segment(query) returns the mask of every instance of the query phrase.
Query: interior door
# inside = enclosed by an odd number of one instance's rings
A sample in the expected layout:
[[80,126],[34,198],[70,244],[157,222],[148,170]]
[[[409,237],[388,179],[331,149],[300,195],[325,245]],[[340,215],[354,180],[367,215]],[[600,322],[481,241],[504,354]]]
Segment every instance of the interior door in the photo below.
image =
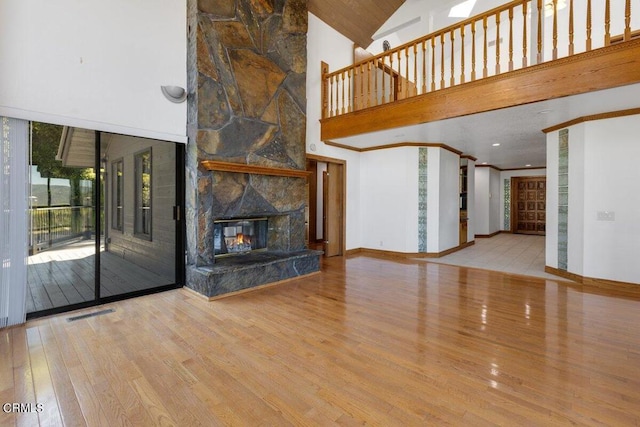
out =
[[513,208],[514,213],[513,218],[512,229],[515,233],[526,234],[545,235],[546,229],[546,177],[521,177],[513,179],[512,187],[516,190]]
[[324,237],[325,235],[324,246],[325,256],[329,257],[343,255],[343,251],[344,243],[343,239],[344,221],[343,211],[344,207],[344,165],[336,163],[328,163],[325,182],[325,196],[324,200],[325,218]]

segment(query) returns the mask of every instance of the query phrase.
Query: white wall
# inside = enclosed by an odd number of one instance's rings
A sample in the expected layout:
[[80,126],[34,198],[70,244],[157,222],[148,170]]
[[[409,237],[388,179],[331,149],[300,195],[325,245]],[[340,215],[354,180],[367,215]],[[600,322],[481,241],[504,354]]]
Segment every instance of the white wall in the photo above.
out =
[[518,170],[500,171],[500,186],[499,190],[500,198],[500,211],[499,215],[500,221],[499,230],[510,230],[510,227],[505,227],[504,220],[505,208],[506,208],[505,204],[504,191],[505,193],[504,184],[505,179],[511,180],[511,178],[516,177],[541,176],[546,176],[546,168],[538,168],[534,169],[524,169]]
[[353,42],[341,35],[315,16],[310,13],[307,37],[307,131],[306,135],[307,153],[337,159],[346,160],[346,198],[347,202],[346,211],[346,250],[362,247],[361,240],[362,233],[360,191],[360,153],[325,145],[320,139],[321,97],[321,61],[328,63],[331,70],[336,70],[353,63]]
[[[640,132],[640,115],[586,122],[569,128],[569,180],[568,271],[586,277],[640,284],[640,222],[640,192],[634,191],[635,184],[640,181],[640,170],[637,165],[640,154],[640,146],[638,139]],[[546,265],[557,268],[558,192],[558,131],[547,134],[547,166],[549,173],[547,177],[547,220]],[[600,212],[612,212],[614,217],[612,221],[598,220]]]
[[492,234],[500,230],[502,220],[501,201],[503,198],[500,193],[501,189],[500,175],[500,171],[490,167],[477,167],[475,170],[475,215],[476,219],[475,226],[475,235],[487,235]]
[[186,103],[174,104],[165,99],[160,90],[160,85],[178,85],[186,88],[186,0],[112,0],[108,1],[90,0],[79,2],[75,0],[1,0],[0,8],[0,115],[25,119],[180,142],[186,142]]
[[397,252],[404,252],[413,253],[418,252],[418,147],[402,147],[400,148],[371,151],[362,153],[361,176],[362,224],[363,228],[362,247]]
[[559,160],[559,132],[556,131],[546,134],[547,145],[546,152],[547,159],[546,164],[547,168],[546,193],[546,226],[545,249],[545,265],[554,268],[558,268],[558,207],[559,201],[558,188],[559,180],[558,176]]
[[[584,182],[584,276],[640,284],[640,195],[636,185],[640,182],[640,169],[637,164],[640,157],[640,115],[585,123]],[[598,212],[615,212],[615,221],[606,221],[598,220]],[[572,202],[571,195],[574,183],[569,180],[570,210]]]
[[[459,186],[460,156],[450,151],[443,149],[439,149],[440,153],[439,188],[439,232],[438,253],[443,251],[459,246],[459,230],[460,224],[459,220],[460,216],[459,203]],[[429,197],[429,203],[433,198]]]
[[490,235],[500,230],[501,217],[500,215],[501,211],[500,198],[500,171],[490,168],[490,180],[489,223]]
[[475,170],[475,192],[474,190],[475,201],[474,205],[475,209],[475,218],[474,222],[475,234],[480,235],[486,235],[490,234],[489,210],[490,192],[490,168],[486,167],[477,167]]

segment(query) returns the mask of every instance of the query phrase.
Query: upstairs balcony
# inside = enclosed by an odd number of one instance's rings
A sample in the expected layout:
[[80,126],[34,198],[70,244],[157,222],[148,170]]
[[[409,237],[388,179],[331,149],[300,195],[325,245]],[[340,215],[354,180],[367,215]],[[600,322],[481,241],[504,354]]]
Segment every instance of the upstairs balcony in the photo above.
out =
[[326,141],[377,131],[424,123],[632,84],[640,82],[640,0],[516,0],[377,55],[369,57],[337,71],[329,71],[327,64],[322,64],[322,101],[321,140]]

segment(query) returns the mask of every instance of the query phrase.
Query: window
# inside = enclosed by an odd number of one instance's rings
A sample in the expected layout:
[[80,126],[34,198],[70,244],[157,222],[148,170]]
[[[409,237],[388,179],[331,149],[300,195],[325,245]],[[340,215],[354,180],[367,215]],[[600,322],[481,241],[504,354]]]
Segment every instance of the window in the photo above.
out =
[[123,231],[123,210],[124,190],[123,159],[112,162],[112,175],[113,179],[112,182],[113,193],[112,198],[113,199],[112,206],[112,228],[116,230]]
[[135,212],[134,235],[151,240],[151,226],[152,218],[151,195],[152,163],[151,148],[135,155]]

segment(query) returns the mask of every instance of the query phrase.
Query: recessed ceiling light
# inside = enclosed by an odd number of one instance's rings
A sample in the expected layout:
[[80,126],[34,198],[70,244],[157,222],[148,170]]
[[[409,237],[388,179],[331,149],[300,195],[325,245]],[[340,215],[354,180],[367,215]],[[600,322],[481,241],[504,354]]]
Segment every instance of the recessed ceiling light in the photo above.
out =
[[527,164],[524,166],[528,167],[531,167],[531,164]]
[[488,163],[486,162],[482,162],[483,165],[486,165]]
[[474,6],[477,0],[466,0],[451,8],[448,17],[453,18],[467,18],[469,17]]
[[496,147],[502,145],[499,143],[496,143],[492,144],[492,146]]
[[553,111],[550,109],[546,109],[542,110],[536,113],[539,114],[547,114]]

